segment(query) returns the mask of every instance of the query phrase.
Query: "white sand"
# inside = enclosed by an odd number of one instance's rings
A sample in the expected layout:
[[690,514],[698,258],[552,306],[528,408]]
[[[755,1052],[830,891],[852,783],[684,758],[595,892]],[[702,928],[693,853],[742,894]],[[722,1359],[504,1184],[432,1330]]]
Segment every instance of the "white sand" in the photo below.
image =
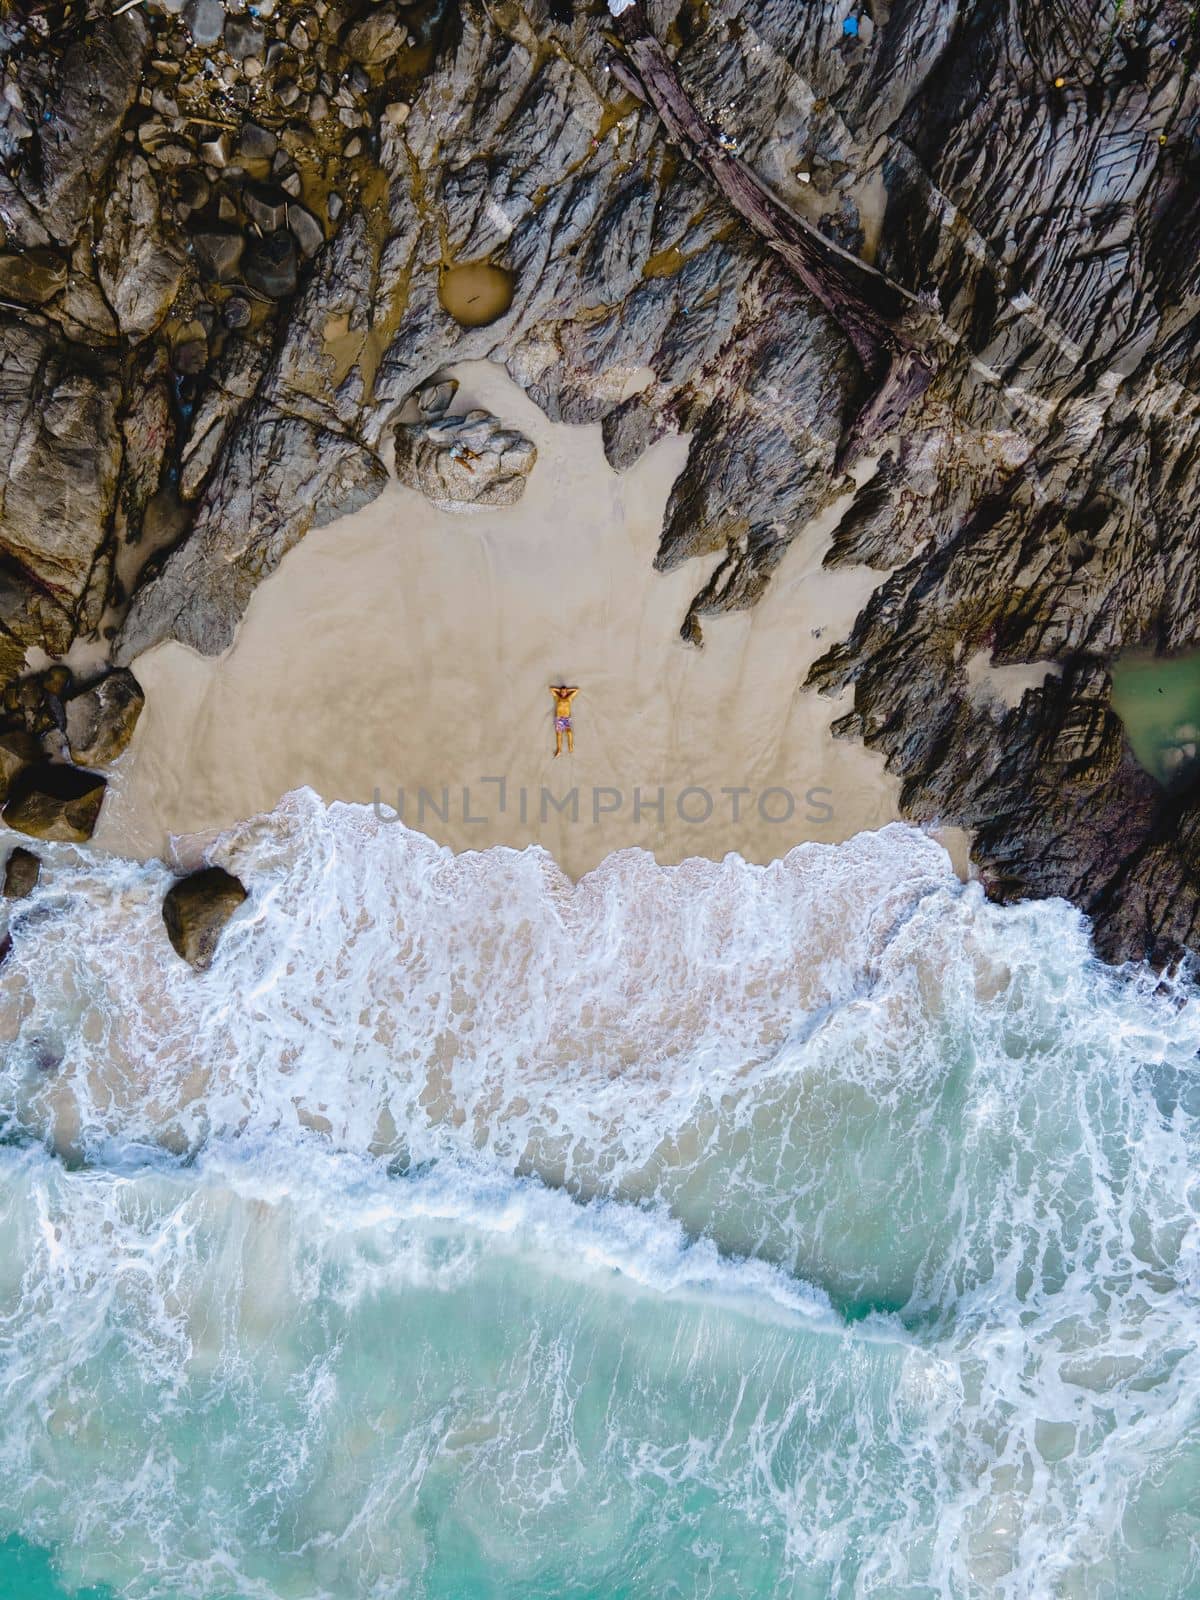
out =
[[[129,854],[159,854],[169,833],[204,833],[270,808],[290,789],[308,784],[324,797],[395,805],[403,788],[407,821],[457,849],[542,842],[572,876],[583,873],[614,849],[637,843],[665,861],[737,851],[751,860],[769,861],[803,839],[838,841],[897,817],[898,782],[884,772],[881,758],[827,731],[844,706],[799,688],[810,663],[846,632],[880,575],[820,569],[834,517],[828,514],[795,541],[762,602],[751,613],[705,620],[703,650],[683,644],[677,627],[711,568],[695,561],[664,577],[652,569],[664,504],[687,451],[684,439],[662,440],[627,475],[614,474],[603,458],[600,429],[550,424],[498,367],[478,362],[462,370],[455,412],[480,403],[533,436],[540,453],[525,496],[517,507],[467,514],[438,511],[417,494],[393,484],[372,506],[306,538],[256,592],[231,650],[208,660],[175,643],[157,648],[134,664],[148,700],[132,746],[118,767],[96,837],[97,844]],[[576,754],[553,761],[551,681],[581,685],[575,704]],[[577,789],[579,821],[552,805]]]

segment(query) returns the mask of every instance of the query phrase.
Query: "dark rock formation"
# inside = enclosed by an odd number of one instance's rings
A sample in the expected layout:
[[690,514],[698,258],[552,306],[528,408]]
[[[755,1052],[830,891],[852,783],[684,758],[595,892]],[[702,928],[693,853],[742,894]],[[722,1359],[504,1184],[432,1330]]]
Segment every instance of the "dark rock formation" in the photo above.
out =
[[14,780],[3,808],[3,820],[10,827],[37,838],[81,844],[91,837],[100,811],[106,785],[103,777],[65,765],[42,763],[22,770]]
[[22,730],[0,731],[0,802],[6,799],[17,777],[24,769],[40,759],[42,752],[37,740]]
[[0,560],[8,564],[15,593],[1,614],[5,630],[23,646],[38,644],[56,654],[65,649],[74,635],[97,625],[104,597],[103,563],[121,467],[121,442],[117,419],[120,383],[84,352],[57,344],[45,329],[0,320]]
[[[880,456],[834,534],[827,560],[875,567],[881,580],[853,631],[813,669],[812,687],[854,696],[839,730],[885,752],[911,817],[970,826],[980,869],[995,895],[1066,894],[1093,914],[1103,952],[1165,958],[1200,941],[1200,788],[1182,782],[1169,795],[1137,767],[1111,708],[1108,664],[1125,648],[1178,650],[1199,644],[1200,476],[1197,23],[1182,0],[1097,9],[1089,0],[925,0],[862,8],[858,35],[844,34],[842,10],[785,0],[706,5],[654,0],[613,26],[599,7],[363,4],[251,18],[161,0],[153,14],[98,19],[63,41],[13,32],[0,121],[0,676],[15,676],[33,644],[60,656],[78,634],[101,635],[118,663],[169,637],[210,653],[226,648],[255,586],[304,533],[377,495],[386,479],[377,451],[409,397],[454,360],[496,358],[555,420],[602,423],[609,461],[622,470],[668,431],[690,435],[689,457],[667,507],[656,565],[718,559],[680,624],[698,644],[708,617],[755,604],[797,534],[851,486],[840,467],[867,447]],[[1012,709],[971,691],[968,662],[1054,668]],[[653,381],[628,400],[626,379],[648,367]]]
[[176,882],[163,899],[163,920],[172,945],[178,955],[198,971],[205,971],[211,966],[222,933],[231,916],[246,899],[247,893],[240,880],[219,867],[211,867],[194,873]]
[[31,894],[38,884],[41,870],[41,862],[38,856],[19,845],[10,852],[6,862],[3,883],[3,896],[9,899],[21,899]]

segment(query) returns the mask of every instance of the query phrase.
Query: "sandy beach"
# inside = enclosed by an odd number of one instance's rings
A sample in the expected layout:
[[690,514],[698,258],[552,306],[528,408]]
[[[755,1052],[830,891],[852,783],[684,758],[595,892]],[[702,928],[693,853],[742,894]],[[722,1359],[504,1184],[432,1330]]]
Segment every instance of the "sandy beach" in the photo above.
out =
[[[571,875],[581,875],[617,847],[643,845],[664,862],[736,851],[750,860],[769,861],[804,839],[835,842],[898,817],[898,785],[872,752],[830,736],[829,723],[847,707],[799,688],[811,662],[848,629],[879,574],[821,570],[833,515],[813,524],[789,550],[767,595],[752,613],[706,620],[703,649],[684,644],[677,633],[690,599],[712,570],[695,561],[664,577],[652,567],[666,496],[686,456],[686,439],[663,439],[627,474],[613,473],[604,459],[599,428],[551,424],[499,367],[475,362],[462,369],[453,412],[481,404],[534,438],[539,454],[523,499],[513,508],[449,513],[394,482],[374,504],[306,538],[257,591],[229,652],[206,659],[177,644],[162,645],[135,662],[148,701],[131,747],[117,768],[95,842],[138,857],[162,853],[169,835],[206,833],[272,807],[284,793],[307,784],[325,798],[372,802],[456,849],[541,842]],[[576,683],[574,755],[555,761],[551,682]]]

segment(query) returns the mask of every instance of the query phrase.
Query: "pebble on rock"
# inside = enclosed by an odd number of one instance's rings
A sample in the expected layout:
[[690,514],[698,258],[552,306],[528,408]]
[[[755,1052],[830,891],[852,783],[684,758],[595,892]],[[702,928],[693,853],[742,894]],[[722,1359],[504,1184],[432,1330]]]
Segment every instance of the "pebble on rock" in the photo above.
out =
[[287,206],[287,224],[299,247],[302,254],[307,258],[315,254],[325,242],[323,230],[318,220],[307,208],[293,201]]
[[225,10],[221,0],[190,0],[186,12],[187,23],[196,44],[203,45],[214,44],[221,38],[225,24]]

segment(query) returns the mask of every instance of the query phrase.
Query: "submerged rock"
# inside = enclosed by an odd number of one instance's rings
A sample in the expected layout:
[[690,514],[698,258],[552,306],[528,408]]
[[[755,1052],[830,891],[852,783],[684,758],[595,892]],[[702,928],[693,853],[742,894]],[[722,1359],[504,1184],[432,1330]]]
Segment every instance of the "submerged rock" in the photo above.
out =
[[176,882],[164,897],[162,912],[167,934],[176,953],[198,971],[205,971],[211,966],[222,933],[230,918],[247,897],[247,892],[240,880],[220,867],[213,866],[194,873]]
[[[243,274],[246,284],[271,299],[280,299],[293,293],[296,289],[298,266],[296,241],[286,230],[267,234],[247,251],[243,265]],[[286,193],[280,191],[286,201]]]
[[90,838],[98,818],[106,787],[104,777],[66,765],[43,763],[23,770],[14,780],[2,813],[8,826],[34,837],[61,842],[84,843]]
[[190,236],[190,244],[202,273],[206,278],[219,283],[227,283],[236,280],[245,248],[245,238],[237,228],[227,223],[211,222],[198,227]]
[[522,496],[537,455],[535,444],[518,430],[505,427],[494,415],[477,408],[460,417],[438,416],[412,424],[400,424],[395,431],[395,471],[400,482],[417,489],[436,504],[453,507],[514,505]]
[[40,878],[41,862],[37,855],[23,847],[18,846],[11,851],[6,862],[3,883],[3,896],[9,899],[22,899],[32,893]]

